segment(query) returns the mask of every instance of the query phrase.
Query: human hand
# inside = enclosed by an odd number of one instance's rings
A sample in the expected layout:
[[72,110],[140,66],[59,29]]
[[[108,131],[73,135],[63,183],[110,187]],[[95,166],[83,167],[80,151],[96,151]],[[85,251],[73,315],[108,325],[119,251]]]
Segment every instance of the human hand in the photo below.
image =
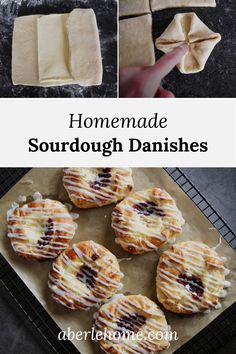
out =
[[170,91],[166,90],[161,86],[161,82],[164,77],[179,63],[182,58],[188,51],[188,46],[189,45],[185,44],[162,56],[153,66],[149,67],[142,67],[120,68],[120,97],[133,98],[137,97],[148,98],[156,97],[163,98],[172,98],[176,96]]

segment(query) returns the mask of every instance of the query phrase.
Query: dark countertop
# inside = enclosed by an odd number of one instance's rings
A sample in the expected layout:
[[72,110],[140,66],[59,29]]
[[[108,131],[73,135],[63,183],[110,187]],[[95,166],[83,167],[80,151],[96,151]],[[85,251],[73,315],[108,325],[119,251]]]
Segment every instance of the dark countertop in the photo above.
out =
[[[21,312],[9,297],[5,290],[0,286],[0,295],[1,299],[0,304],[0,320],[3,325],[1,326],[0,339],[0,353],[16,354],[23,354],[27,353],[42,354],[52,353],[52,352],[46,342],[42,342],[40,336],[24,317]],[[236,169],[183,169],[183,171],[186,175],[206,198],[229,225],[236,233],[235,205],[236,187]],[[236,338],[225,347],[214,351],[214,353],[221,354],[227,354],[235,352]]]
[[[0,97],[117,97],[117,4],[116,0],[103,1],[99,0],[68,0],[64,1],[60,0],[2,0],[0,3]],[[13,29],[14,17],[35,14],[67,13],[78,7],[85,8],[93,8],[96,14],[100,36],[104,73],[102,85],[85,88],[78,85],[66,85],[61,87],[45,88],[25,86],[13,86],[11,78],[12,37]]]
[[[206,64],[205,68],[202,72],[195,74],[184,75],[176,68],[169,74],[163,82],[163,86],[175,93],[176,97],[214,97],[218,98],[229,97],[236,97],[236,23],[235,19],[236,13],[236,0],[216,0],[217,4],[217,8],[181,8],[164,10],[153,13],[153,24],[154,40],[161,35],[173,19],[175,14],[185,12],[195,12],[198,16],[212,31],[220,33],[222,37],[221,42],[217,44]],[[156,50],[156,54],[157,58],[161,57],[163,53]]]

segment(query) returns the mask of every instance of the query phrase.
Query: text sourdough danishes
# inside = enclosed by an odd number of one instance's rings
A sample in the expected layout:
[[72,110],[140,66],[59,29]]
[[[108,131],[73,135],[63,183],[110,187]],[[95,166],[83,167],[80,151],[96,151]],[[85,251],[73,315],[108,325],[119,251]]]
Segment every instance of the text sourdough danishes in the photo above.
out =
[[[101,153],[103,157],[108,157],[115,153],[120,152],[124,152],[125,148],[125,144],[124,144],[116,138],[106,141],[84,141],[78,137],[77,137],[70,141],[54,141],[48,142],[44,141],[40,141],[36,138],[31,138],[29,141],[29,152],[66,152],[89,153],[87,152]],[[208,152],[208,147],[207,142],[188,142],[183,137],[179,138],[175,141],[170,141],[167,137],[162,141],[156,141],[152,142],[146,141],[142,141],[136,138],[130,138],[128,144],[128,148],[126,152]]]

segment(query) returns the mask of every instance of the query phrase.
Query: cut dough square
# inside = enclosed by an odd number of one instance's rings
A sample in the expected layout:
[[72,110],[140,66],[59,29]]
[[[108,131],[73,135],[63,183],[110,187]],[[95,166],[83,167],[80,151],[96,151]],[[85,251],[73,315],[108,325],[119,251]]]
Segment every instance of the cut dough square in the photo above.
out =
[[189,7],[216,7],[216,1],[214,0],[151,0],[151,7],[152,11],[156,11],[165,9],[170,8]]
[[72,80],[68,65],[69,55],[69,50],[66,29],[66,21],[69,17],[66,15],[59,15],[55,14],[57,15],[42,16],[37,19],[38,41],[38,56],[39,78],[39,83],[45,83],[56,82],[61,83]]
[[150,14],[134,18],[126,19],[120,21],[120,67],[143,66],[149,66],[154,65],[155,61],[155,57],[154,46],[152,35],[152,18]]
[[69,14],[61,14],[43,16],[39,15],[26,16],[17,18],[14,24],[12,56],[12,80],[15,85],[44,86],[42,87],[55,86],[69,84],[79,84],[85,86],[99,85],[102,81],[102,62],[99,37],[95,14],[92,9],[75,9]]
[[150,0],[120,0],[119,3],[119,16],[121,17],[126,16],[141,15],[150,13]]
[[102,82],[103,71],[99,36],[96,18],[94,11],[91,9],[77,9],[72,11],[68,19],[67,25],[70,54],[70,67],[72,76],[75,81],[79,82],[80,85],[85,86],[100,85]]
[[173,20],[161,36],[156,39],[156,48],[166,53],[171,51],[175,48],[185,43],[189,44],[189,51],[182,59],[178,66],[180,72],[185,74],[196,73],[202,71],[211,53],[215,46],[221,39],[220,33],[215,33],[206,26],[198,17],[195,13],[176,14]]

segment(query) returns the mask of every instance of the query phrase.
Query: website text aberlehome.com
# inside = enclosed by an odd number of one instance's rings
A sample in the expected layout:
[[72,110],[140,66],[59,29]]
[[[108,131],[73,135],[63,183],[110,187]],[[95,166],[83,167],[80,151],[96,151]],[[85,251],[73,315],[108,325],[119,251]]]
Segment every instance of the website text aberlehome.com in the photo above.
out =
[[153,341],[157,340],[160,341],[164,340],[169,341],[178,341],[178,335],[176,331],[170,331],[172,330],[164,331],[154,331],[146,332],[140,331],[136,333],[132,331],[110,331],[106,329],[103,331],[95,330],[94,326],[91,331],[80,331],[74,332],[69,326],[66,331],[59,332],[58,337],[59,340],[79,340],[77,341],[88,340],[96,341],[105,340],[113,341],[128,340],[139,341],[148,340]]

